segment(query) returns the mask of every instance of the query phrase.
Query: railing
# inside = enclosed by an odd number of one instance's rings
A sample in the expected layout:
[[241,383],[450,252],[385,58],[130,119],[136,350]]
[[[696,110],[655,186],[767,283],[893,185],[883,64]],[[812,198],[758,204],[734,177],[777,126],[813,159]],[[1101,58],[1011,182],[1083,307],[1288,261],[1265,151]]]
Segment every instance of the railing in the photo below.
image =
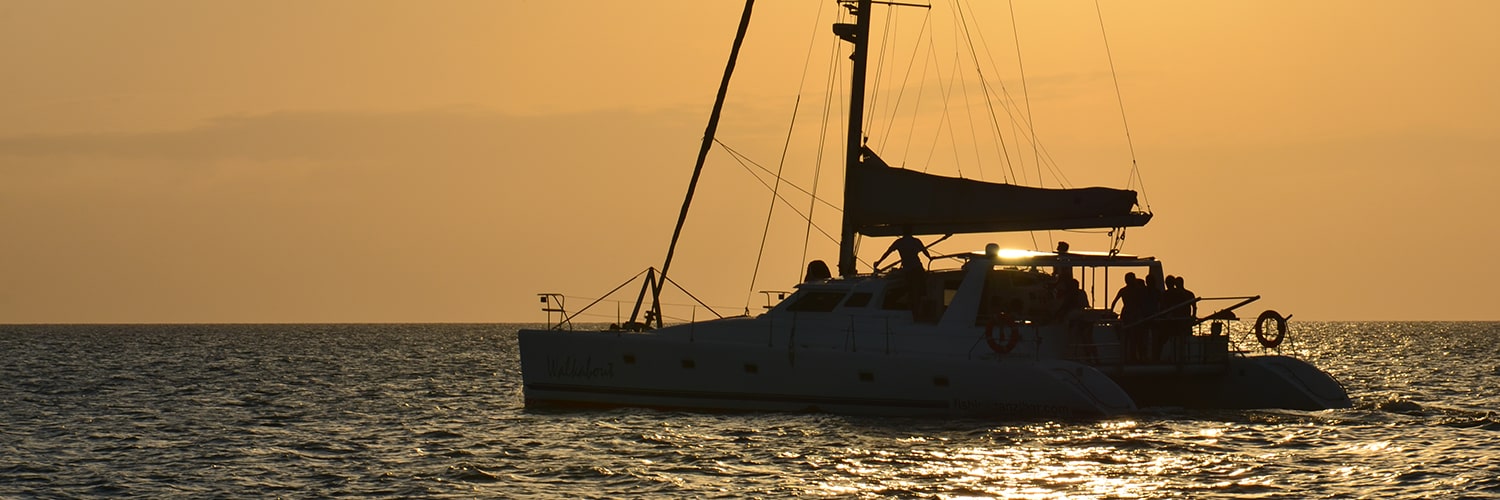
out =
[[[565,295],[558,293],[539,293],[538,295],[543,306],[542,310],[547,314],[547,323],[550,329],[562,329],[565,325],[571,329],[571,317],[568,315],[565,304]],[[557,318],[555,324],[553,318]]]
[[766,304],[762,307],[766,310],[772,309],[789,295],[792,292],[779,290],[761,290],[757,292],[762,294],[766,300]]
[[[1218,329],[1205,336],[1197,323],[1187,324],[1181,323],[1188,318],[1162,318],[1155,315],[1126,324],[1114,318],[1089,321],[1089,338],[1093,340],[1096,328],[1106,328],[1114,333],[1116,342],[1093,342],[1069,343],[1063,356],[1067,359],[1097,367],[1123,371],[1130,367],[1175,367],[1180,370],[1193,366],[1227,365],[1231,340],[1227,332]],[[1197,301],[1183,302],[1184,306]],[[1188,331],[1179,330],[1184,327],[1192,329]]]
[[[627,322],[618,307],[624,301],[612,301],[617,303],[616,318],[614,328],[635,331],[651,329],[653,324],[660,327],[668,316],[662,312],[662,307],[670,304],[655,302],[646,305],[643,300],[648,290],[661,287],[662,282],[672,285],[697,303],[686,317],[688,321],[696,320],[699,306],[720,319],[724,317],[714,308],[707,305],[676,283],[663,277],[660,281],[655,281],[655,268],[649,268],[617,286],[603,296],[596,298],[579,310],[569,313],[563,305],[564,295],[555,293],[538,293],[544,306],[542,310],[548,313],[549,329],[561,330],[565,327],[571,329],[573,319],[583,314],[633,282],[645,276],[640,293],[633,302],[630,318]],[[554,314],[560,315],[560,319],[554,322]],[[638,321],[643,312],[644,320]]]
[[[553,330],[591,329],[597,326],[611,330],[642,331],[654,329],[654,324],[649,325],[643,321],[631,324],[628,319],[635,301],[575,296],[560,294],[538,294],[544,296],[541,310],[547,314],[547,328]],[[665,326],[694,323],[702,319],[730,317],[716,311],[732,310],[734,306],[716,306],[711,308],[696,304],[678,303],[663,303],[661,309]],[[642,311],[644,319],[655,319],[655,314],[652,310]],[[563,305],[565,300],[574,304],[567,307]],[[587,304],[581,308],[575,304]]]

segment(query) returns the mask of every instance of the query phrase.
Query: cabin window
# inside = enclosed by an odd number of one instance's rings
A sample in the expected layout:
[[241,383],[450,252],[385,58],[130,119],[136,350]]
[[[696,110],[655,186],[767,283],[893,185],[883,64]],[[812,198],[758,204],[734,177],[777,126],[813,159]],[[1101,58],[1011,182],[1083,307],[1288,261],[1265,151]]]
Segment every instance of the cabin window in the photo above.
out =
[[1039,278],[1039,273],[1015,269],[996,269],[988,274],[975,324],[985,324],[1000,314],[1006,314],[1017,320],[1033,320],[1047,317],[1052,309],[1049,303],[1054,292],[1049,283]]
[[814,291],[803,294],[787,307],[789,311],[798,312],[828,312],[833,310],[843,298],[845,294],[841,292]]
[[850,295],[848,299],[844,302],[843,307],[853,308],[866,307],[872,298],[872,293],[860,292],[862,293],[854,293]]
[[887,288],[881,305],[882,309],[891,310],[909,310],[911,307],[907,286],[891,286]]

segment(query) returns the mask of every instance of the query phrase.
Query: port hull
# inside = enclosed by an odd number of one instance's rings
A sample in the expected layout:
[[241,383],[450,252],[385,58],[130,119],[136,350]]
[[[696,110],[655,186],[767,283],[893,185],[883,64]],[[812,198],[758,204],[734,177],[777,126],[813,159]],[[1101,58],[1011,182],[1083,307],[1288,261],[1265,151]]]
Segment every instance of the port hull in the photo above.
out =
[[970,359],[939,357],[892,357],[879,352],[855,352],[827,349],[801,349],[731,342],[681,341],[647,333],[522,330],[520,337],[526,401],[530,405],[595,405],[743,411],[815,411],[846,414],[932,416],[1109,415],[1135,410],[1132,400],[1114,381],[1092,367],[1064,360]]

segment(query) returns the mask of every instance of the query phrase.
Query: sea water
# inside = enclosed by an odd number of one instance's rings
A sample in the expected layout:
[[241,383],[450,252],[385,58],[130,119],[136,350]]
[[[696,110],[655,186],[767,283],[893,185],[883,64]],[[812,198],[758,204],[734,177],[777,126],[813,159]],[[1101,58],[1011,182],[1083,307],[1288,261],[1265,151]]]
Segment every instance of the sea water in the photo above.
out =
[[1194,411],[1161,407],[1103,419],[965,420],[849,417],[823,414],[663,412],[645,409],[573,410],[527,409],[523,402],[515,333],[521,325],[0,325],[0,498],[124,496],[158,498],[233,497],[663,498],[824,497],[857,498],[1119,498],[1500,497],[1500,323],[1294,323],[1292,352],[1324,368],[1347,386],[1356,407],[1329,411]]

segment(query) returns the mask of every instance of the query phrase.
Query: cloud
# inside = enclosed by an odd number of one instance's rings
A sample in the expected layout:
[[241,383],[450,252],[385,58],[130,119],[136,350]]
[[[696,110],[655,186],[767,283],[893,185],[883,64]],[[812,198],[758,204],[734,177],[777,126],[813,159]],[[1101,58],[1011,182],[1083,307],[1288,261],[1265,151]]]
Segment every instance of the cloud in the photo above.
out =
[[[495,294],[527,295],[540,285],[513,285],[518,280],[552,274],[546,268],[517,263],[552,262],[589,244],[630,238],[637,213],[670,222],[676,191],[691,164],[700,117],[614,111],[544,116],[516,116],[482,110],[447,109],[405,112],[302,111],[215,118],[192,128],[162,131],[0,137],[0,232],[26,244],[0,248],[0,280],[30,291],[23,297],[0,297],[0,321],[220,321],[238,318],[328,321],[367,318],[481,318],[493,313]],[[660,187],[669,170],[673,196],[634,196]],[[531,312],[532,301],[516,300],[510,318]],[[600,213],[600,205],[619,206],[627,200],[629,209]],[[605,221],[605,226],[578,227],[581,222]],[[550,245],[515,244],[546,240]]]
[[0,137],[0,155],[27,157],[82,156],[196,162],[236,159],[259,161],[296,160],[347,161],[403,161],[448,157],[493,157],[545,143],[563,146],[570,140],[585,143],[603,138],[630,139],[639,138],[638,130],[672,124],[675,119],[670,112],[654,115],[625,111],[605,111],[565,115],[519,116],[472,108],[388,112],[346,111],[295,111],[215,117],[191,128],[162,131],[35,135]]

